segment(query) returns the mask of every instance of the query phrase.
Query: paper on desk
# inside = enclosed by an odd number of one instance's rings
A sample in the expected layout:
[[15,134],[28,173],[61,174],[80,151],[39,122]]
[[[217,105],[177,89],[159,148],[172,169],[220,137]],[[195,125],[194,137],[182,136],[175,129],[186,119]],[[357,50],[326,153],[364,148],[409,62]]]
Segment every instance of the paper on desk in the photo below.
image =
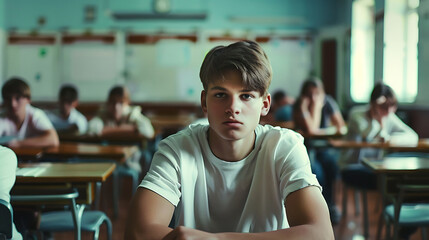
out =
[[43,173],[46,169],[46,167],[44,166],[40,166],[36,167],[32,167],[18,168],[17,167],[16,176],[31,176],[35,177],[38,176]]

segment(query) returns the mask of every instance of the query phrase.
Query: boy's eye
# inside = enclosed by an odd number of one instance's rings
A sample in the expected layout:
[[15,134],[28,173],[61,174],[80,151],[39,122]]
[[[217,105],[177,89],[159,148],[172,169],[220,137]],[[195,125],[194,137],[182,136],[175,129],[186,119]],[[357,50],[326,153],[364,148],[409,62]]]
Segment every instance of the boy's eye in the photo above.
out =
[[225,93],[216,93],[213,95],[217,98],[221,98],[225,96]]
[[249,100],[254,97],[250,94],[242,94],[241,97],[245,100]]

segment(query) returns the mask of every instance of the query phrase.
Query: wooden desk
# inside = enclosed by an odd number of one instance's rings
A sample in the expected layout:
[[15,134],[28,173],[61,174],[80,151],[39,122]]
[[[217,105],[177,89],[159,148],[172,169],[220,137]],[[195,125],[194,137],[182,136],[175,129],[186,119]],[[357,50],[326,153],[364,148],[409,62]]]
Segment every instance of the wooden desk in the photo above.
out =
[[124,145],[126,144],[129,145],[134,145],[137,143],[142,144],[148,140],[150,140],[140,134],[128,134],[125,136],[120,135],[116,136],[112,135],[113,136],[109,136],[87,135],[65,134],[59,134],[60,141],[63,142],[68,142],[91,143],[104,143]]
[[28,159],[33,160],[38,159],[42,156],[43,152],[43,148],[29,148],[19,147],[17,148],[11,148],[15,153],[19,159]]
[[70,143],[61,143],[58,147],[54,147],[44,150],[44,156],[48,157],[57,158],[67,158],[76,157],[87,158],[108,159],[112,159],[120,163],[124,163],[126,159],[130,157],[138,151],[138,146],[133,146],[111,145],[105,146],[97,144],[77,143]]
[[187,115],[182,114],[180,115],[148,115],[147,117],[150,119],[153,126],[155,130],[155,134],[157,135],[159,134],[166,135],[177,132],[178,131],[184,128],[196,120],[195,114],[191,114]]
[[[396,196],[399,191],[398,186],[402,184],[427,184],[429,181],[429,158],[411,157],[387,157],[380,159],[363,159],[362,161],[363,165],[375,172],[379,178],[379,189],[382,195],[383,205],[383,209],[390,203],[395,203]],[[383,213],[382,213],[379,220],[379,227],[377,233],[377,239],[380,239],[381,231],[381,226],[383,219]]]
[[420,139],[417,145],[415,146],[405,146],[407,145],[402,146],[400,145],[381,142],[361,142],[339,139],[330,139],[329,142],[333,147],[340,148],[375,148],[387,150],[393,152],[429,152],[429,140],[427,139]]
[[[26,175],[17,175],[21,172],[18,170],[14,189],[23,189],[28,188],[33,189],[38,187],[43,188],[47,188],[62,187],[66,186],[71,187],[76,187],[80,194],[79,199],[81,203],[90,204],[95,200],[95,205],[98,206],[99,196],[101,183],[105,181],[108,177],[112,175],[116,165],[115,163],[26,163],[24,164],[19,164],[19,168],[26,170],[30,169],[35,170]],[[13,196],[13,191],[11,193]]]

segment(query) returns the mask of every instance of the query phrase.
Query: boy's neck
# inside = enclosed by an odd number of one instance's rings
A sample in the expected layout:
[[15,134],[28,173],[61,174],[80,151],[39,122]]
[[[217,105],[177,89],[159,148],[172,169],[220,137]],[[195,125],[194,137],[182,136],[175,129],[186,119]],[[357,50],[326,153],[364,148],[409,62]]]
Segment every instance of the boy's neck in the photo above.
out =
[[214,155],[220,159],[230,162],[234,162],[242,160],[250,154],[254,147],[255,140],[256,136],[254,132],[247,138],[231,141],[220,138],[216,133],[209,128],[208,133],[208,143],[211,150]]
[[20,129],[25,119],[25,114],[22,116],[13,114],[9,114],[9,117],[15,125],[18,130]]

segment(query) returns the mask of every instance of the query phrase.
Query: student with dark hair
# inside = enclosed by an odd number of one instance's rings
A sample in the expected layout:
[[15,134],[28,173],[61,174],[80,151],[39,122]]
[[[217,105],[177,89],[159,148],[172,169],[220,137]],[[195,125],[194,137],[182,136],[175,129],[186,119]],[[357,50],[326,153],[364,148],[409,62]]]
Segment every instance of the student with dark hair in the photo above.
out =
[[289,96],[286,92],[282,90],[277,90],[279,91],[274,92],[273,97],[272,110],[274,114],[274,120],[276,121],[280,121],[284,122],[291,121],[293,120],[292,116],[294,99]]
[[[376,141],[398,143],[409,145],[415,145],[418,141],[418,136],[415,131],[405,124],[395,113],[397,106],[397,100],[394,91],[388,85],[381,83],[377,83],[374,87],[370,97],[370,101],[368,105],[354,107],[349,113],[348,128],[348,132],[345,137],[347,140],[370,142]],[[365,149],[350,149],[342,151],[340,161],[340,166],[342,169],[342,179],[353,186],[357,186],[368,189],[376,189],[376,175],[359,163],[361,159],[367,157],[380,157],[383,153],[381,149],[363,148]]]
[[[90,120],[89,123],[88,133],[103,136],[114,136],[125,137],[125,138],[131,134],[140,134],[149,139],[154,138],[154,129],[150,120],[142,114],[140,106],[130,106],[130,95],[128,89],[124,86],[115,86],[110,90],[106,104],[95,117]],[[140,163],[140,157],[141,153],[134,155],[134,158],[130,159],[126,162],[127,166],[132,168],[140,172],[142,171]]]
[[55,109],[51,111],[46,111],[48,117],[53,124],[58,133],[73,133],[84,134],[87,132],[88,124],[86,117],[77,110],[76,109],[78,102],[78,92],[76,88],[72,85],[65,85],[60,88],[58,99],[59,103],[59,108]]
[[[294,106],[293,119],[294,117],[295,128],[309,135],[316,135],[325,131],[329,128],[335,128],[335,132],[343,132],[345,127],[345,123],[339,108],[337,104],[333,98],[325,93],[322,81],[314,77],[310,77],[303,82],[301,89],[301,93]],[[339,170],[337,160],[337,155],[325,149],[314,151],[314,155],[309,158],[313,158],[311,163],[313,171],[316,175],[323,188],[323,195],[328,204],[332,223],[337,223],[340,219],[340,215],[335,205],[334,198],[334,184],[339,175]]]
[[[259,124],[260,117],[267,114],[270,107],[271,97],[267,90],[271,81],[272,71],[267,56],[257,42],[243,41],[226,46],[215,47],[207,54],[201,66],[200,77],[204,89],[201,94],[201,105],[208,118],[209,125],[193,125],[161,141],[158,150],[155,154],[150,169],[133,198],[129,208],[125,239],[334,239],[333,232],[330,222],[328,210],[316,178],[311,172],[309,159],[303,143],[303,137],[291,130]],[[169,224],[174,212],[173,224],[176,228],[169,228]]]
[[0,114],[0,136],[10,136],[14,138],[7,143],[11,147],[42,147],[57,146],[59,143],[59,139],[57,133],[45,113],[41,110],[30,105],[31,93],[30,88],[26,82],[19,78],[12,78],[4,83],[2,90],[3,105],[5,109]]

